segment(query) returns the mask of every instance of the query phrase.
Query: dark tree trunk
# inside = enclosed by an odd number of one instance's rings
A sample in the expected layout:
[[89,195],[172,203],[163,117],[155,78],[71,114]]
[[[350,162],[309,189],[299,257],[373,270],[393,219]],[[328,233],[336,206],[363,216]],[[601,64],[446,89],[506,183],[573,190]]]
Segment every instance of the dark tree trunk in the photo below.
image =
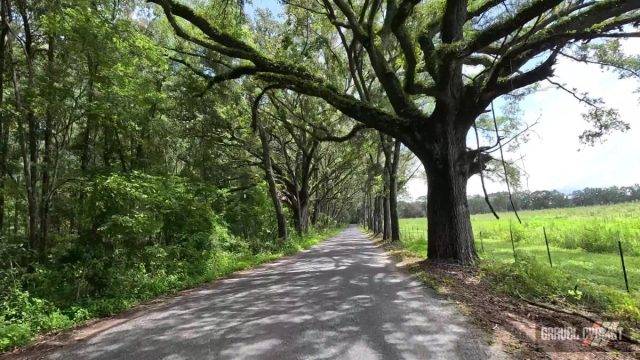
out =
[[[37,250],[39,237],[38,228],[38,216],[39,216],[36,192],[37,183],[38,179],[37,172],[38,153],[37,126],[35,115],[33,108],[33,102],[31,98],[23,98],[18,72],[13,64],[12,73],[15,99],[17,107],[23,112],[24,120],[18,122],[18,130],[20,149],[23,161],[24,181],[26,190],[27,198],[28,228],[27,233],[29,249]],[[24,4],[21,4],[18,8],[23,24],[25,37],[24,44],[25,59],[27,71],[26,70],[27,81],[25,95],[32,96],[35,90],[34,57],[33,41],[28,14]],[[12,58],[10,50],[8,59],[12,64]],[[25,131],[24,122],[28,126]]]
[[383,225],[384,219],[383,221],[384,203],[383,196],[378,195],[374,197],[375,208],[374,206],[374,231],[376,235],[383,233]]
[[[13,227],[12,231],[14,239],[16,237],[17,237],[20,222],[19,219],[19,213],[18,202],[17,198],[14,198],[14,202],[13,223]],[[18,183],[20,182],[20,178],[18,175],[16,181]]]
[[[43,161],[42,176],[40,208],[40,244],[39,253],[42,258],[45,255],[48,243],[50,199],[50,173],[52,169],[52,137],[53,115],[52,104],[53,100],[49,94],[45,117]],[[47,70],[49,78],[48,82],[49,92],[52,89],[54,80],[54,62],[55,40],[53,36],[49,36],[48,42],[49,46],[47,52],[48,69]]]
[[389,196],[387,191],[385,191],[386,195],[382,197],[383,211],[383,239],[386,240],[390,239],[391,235],[391,224],[390,207],[390,203]]
[[36,126],[35,114],[29,109],[27,114],[28,134],[28,139],[29,159],[28,163],[29,171],[25,174],[26,181],[29,220],[28,218],[29,228],[29,232],[28,236],[30,245],[33,250],[39,249],[38,222],[38,205],[36,191],[37,193],[37,179],[38,181],[37,166],[38,156],[36,134],[37,129]]
[[317,223],[320,210],[319,209],[321,205],[320,206],[320,201],[316,201],[314,205],[313,210],[311,216],[311,225],[316,227]]
[[383,218],[383,228],[382,230],[383,240],[389,240],[391,233],[391,219],[390,215],[389,186],[391,167],[391,150],[388,148],[387,137],[382,134],[380,134],[381,145],[385,156],[383,172],[383,194],[382,198]]
[[474,263],[477,257],[467,201],[466,187],[470,172],[471,161],[466,157],[466,142],[465,131],[453,129],[443,126],[432,128],[426,137],[431,144],[428,151],[419,152],[412,149],[421,160],[427,173],[428,189],[427,202],[428,242],[427,251],[429,259],[454,261],[466,265]]
[[389,189],[391,232],[391,241],[400,241],[400,235],[399,220],[397,206],[397,190],[398,186],[397,181],[397,173],[399,165],[399,161],[401,146],[401,141],[396,140],[394,145],[392,166],[389,177]]
[[378,221],[378,215],[380,210],[379,207],[378,197],[377,196],[373,197],[372,195],[373,210],[371,219],[372,225],[372,229],[375,235],[379,234]]
[[397,209],[397,173],[399,164],[400,142],[382,134],[380,136],[382,148],[385,157],[384,166],[384,183],[385,205],[385,220],[384,239],[390,239],[395,242],[400,239],[398,214]]
[[[8,124],[8,117],[2,116],[0,119],[0,237],[2,236],[4,227],[5,203],[5,179],[7,174],[8,140],[9,127]],[[2,1],[0,8],[0,18],[1,16],[0,26],[0,108],[2,108],[4,101],[4,84],[5,62],[7,40],[7,36],[9,32],[7,10],[7,5],[5,1]]]
[[453,176],[445,172],[431,170],[427,172],[428,184],[427,209],[428,229],[428,258],[454,260],[464,264],[469,264],[475,262],[476,255],[466,195],[467,178]]
[[367,200],[366,198],[367,204],[367,226],[369,230],[374,231],[375,231],[374,226],[374,204],[372,200],[371,190],[372,189],[368,188],[367,193]]
[[92,136],[97,119],[97,114],[95,110],[93,102],[95,101],[96,94],[95,85],[95,77],[97,76],[98,68],[98,64],[93,59],[91,55],[87,53],[88,84],[87,89],[87,99],[88,107],[86,110],[86,122],[84,131],[82,137],[82,149],[80,157],[81,159],[80,164],[82,175],[86,175],[89,168],[89,164],[91,160],[91,142]]
[[383,234],[384,228],[384,211],[385,203],[384,196],[380,195],[377,198],[379,210],[378,215],[378,232],[379,234]]
[[308,203],[305,199],[301,199],[302,197],[298,199],[298,203],[293,208],[294,212],[294,216],[296,232],[300,235],[305,235],[308,231],[308,221],[309,217],[308,210]]
[[270,148],[266,132],[264,128],[261,124],[257,124],[258,131],[262,146],[262,157],[263,167],[267,181],[271,198],[274,206],[276,216],[277,224],[278,238],[283,241],[287,241],[287,229],[286,220],[275,182],[271,161]]
[[5,126],[4,121],[0,124],[0,237],[3,233],[4,226],[5,204],[5,179],[7,171],[6,162],[7,157],[6,154],[8,148],[7,143],[8,138],[6,135],[9,129]]

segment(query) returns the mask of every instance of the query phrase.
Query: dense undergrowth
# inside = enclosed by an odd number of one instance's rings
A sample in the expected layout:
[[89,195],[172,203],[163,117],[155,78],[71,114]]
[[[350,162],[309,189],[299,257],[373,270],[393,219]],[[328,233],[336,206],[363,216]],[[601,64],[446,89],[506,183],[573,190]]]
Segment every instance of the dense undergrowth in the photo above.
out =
[[[242,196],[243,203],[236,203],[231,195],[188,183],[179,178],[157,177],[135,173],[130,175],[115,175],[94,178],[77,189],[78,200],[82,205],[75,224],[67,223],[68,231],[58,232],[72,235],[56,239],[46,258],[42,259],[27,251],[17,239],[0,248],[0,351],[26,344],[39,334],[68,328],[94,318],[115,314],[159,295],[176,292],[307,248],[333,233],[337,226],[329,223],[303,236],[292,236],[284,244],[271,235],[267,199],[248,199],[246,195]],[[227,221],[238,223],[242,214],[259,229],[246,238],[232,230]],[[261,196],[257,190],[253,195]]]

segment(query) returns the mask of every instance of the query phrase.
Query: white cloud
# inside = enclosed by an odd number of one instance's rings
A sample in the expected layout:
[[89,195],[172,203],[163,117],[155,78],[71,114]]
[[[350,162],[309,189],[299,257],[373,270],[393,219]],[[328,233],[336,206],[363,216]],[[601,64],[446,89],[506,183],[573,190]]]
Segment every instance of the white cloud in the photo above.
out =
[[[586,147],[579,143],[578,136],[588,127],[581,115],[585,109],[576,99],[564,91],[553,88],[547,83],[542,85],[547,89],[529,96],[522,104],[525,122],[531,123],[538,120],[539,124],[535,126],[535,132],[528,143],[522,145],[517,154],[507,154],[508,158],[516,159],[524,155],[524,166],[529,175],[527,187],[531,190],[554,189],[566,191],[591,186],[629,185],[640,182],[640,108],[638,96],[634,91],[640,86],[639,81],[630,79],[619,80],[615,74],[601,69],[596,65],[583,64],[563,58],[555,68],[555,81],[567,84],[569,88],[575,88],[603,98],[607,104],[618,109],[622,119],[631,124],[631,130],[625,133],[616,133],[607,137],[605,144],[598,144],[594,147]],[[421,180],[413,180],[408,185],[408,191],[413,198],[426,194],[426,184]],[[625,41],[624,50],[630,53],[640,53],[640,39],[630,39]],[[468,193],[477,194],[482,192],[478,176],[474,176],[469,182]],[[504,190],[504,184],[488,183],[488,192]],[[527,181],[522,181],[525,188]]]

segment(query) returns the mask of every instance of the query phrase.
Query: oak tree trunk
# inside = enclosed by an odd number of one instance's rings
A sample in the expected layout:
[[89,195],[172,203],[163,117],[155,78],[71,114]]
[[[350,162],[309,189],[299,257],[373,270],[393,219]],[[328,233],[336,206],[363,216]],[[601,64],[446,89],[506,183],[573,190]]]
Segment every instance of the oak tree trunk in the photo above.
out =
[[390,174],[392,170],[391,150],[389,146],[387,137],[382,134],[380,135],[381,145],[384,155],[383,182],[383,232],[382,230],[383,240],[388,240],[391,235],[391,227],[390,204],[390,192],[389,188],[390,178]]
[[466,194],[467,179],[465,177],[457,176],[441,169],[429,169],[427,173],[428,184],[427,207],[428,233],[428,259],[453,260],[465,264],[473,263],[477,257],[475,249]]
[[391,170],[389,174],[389,203],[390,211],[391,233],[391,241],[400,241],[400,236],[399,217],[397,207],[397,190],[398,186],[397,175],[399,165],[401,145],[400,141],[396,140],[395,141],[393,152],[393,159],[391,165]]
[[380,219],[380,205],[379,198],[380,197],[377,196],[373,197],[373,205],[372,228],[375,235],[378,235],[380,232],[380,225],[379,227]]
[[[422,136],[424,140],[422,150],[414,144],[412,149],[421,160],[426,170],[428,190],[427,199],[427,219],[428,223],[427,254],[429,259],[437,260],[454,261],[464,265],[469,265],[474,263],[477,257],[476,253],[467,200],[467,182],[470,175],[470,161],[466,156],[466,131],[447,126],[447,122],[441,122],[442,126],[432,128]],[[456,123],[450,120],[449,124]]]
[[390,205],[390,201],[389,197],[388,192],[385,193],[387,193],[383,198],[383,239],[386,240],[390,239],[391,235],[391,226]]
[[257,126],[262,147],[262,156],[263,168],[265,172],[265,177],[267,181],[271,198],[274,206],[277,223],[278,238],[283,241],[287,241],[287,228],[285,215],[282,206],[277,189],[274,177],[271,161],[271,153],[266,132],[263,126],[258,123]]
[[298,203],[293,207],[294,215],[294,224],[298,235],[305,235],[308,231],[308,221],[309,217],[308,210],[308,201],[302,199],[298,199]]

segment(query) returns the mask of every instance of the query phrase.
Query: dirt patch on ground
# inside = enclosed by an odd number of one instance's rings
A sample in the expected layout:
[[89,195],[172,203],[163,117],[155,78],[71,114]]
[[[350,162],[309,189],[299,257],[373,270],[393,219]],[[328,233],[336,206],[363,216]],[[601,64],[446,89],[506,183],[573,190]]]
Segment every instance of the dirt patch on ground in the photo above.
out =
[[476,324],[490,333],[493,341],[515,358],[534,359],[640,359],[640,346],[626,341],[603,341],[598,345],[586,342],[582,339],[554,341],[542,339],[541,328],[558,328],[575,329],[580,335],[583,328],[593,328],[594,323],[581,317],[546,309],[509,296],[497,293],[481,275],[478,269],[463,267],[454,264],[428,261],[414,257],[406,251],[397,246],[374,239],[377,244],[383,247],[396,261],[398,266],[413,273],[440,294],[457,303],[465,314]]

